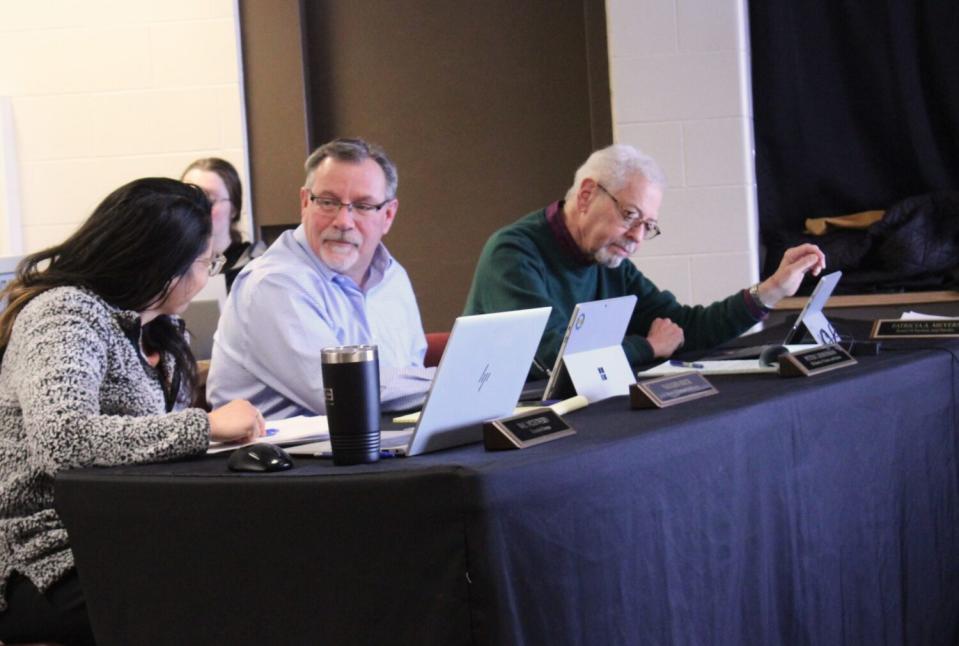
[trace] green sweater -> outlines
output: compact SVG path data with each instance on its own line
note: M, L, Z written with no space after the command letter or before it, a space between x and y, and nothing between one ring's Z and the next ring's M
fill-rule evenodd
M629 262L623 262L616 270L585 261L563 248L547 221L545 208L529 214L493 234L484 247L477 265L464 313L468 315L550 306L552 310L536 356L539 364L551 367L559 350L570 316L577 303L634 294L639 299L622 344L632 366L654 360L652 348L645 337L654 318L668 318L683 328L685 337L684 350L704 350L720 344L740 334L760 320L750 313L744 290L706 307L680 305L671 292L660 290Z

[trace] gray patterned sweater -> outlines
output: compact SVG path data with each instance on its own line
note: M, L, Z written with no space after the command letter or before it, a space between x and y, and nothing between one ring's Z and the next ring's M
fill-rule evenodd
M209 425L206 413L198 408L166 413L159 373L145 362L134 340L138 338L140 321L136 312L118 310L88 291L68 286L49 290L33 299L18 315L0 369L0 611L6 607L5 587L12 570L27 576L41 590L45 590L74 566L66 531L53 508L54 475L68 468L153 462L201 453L208 447Z

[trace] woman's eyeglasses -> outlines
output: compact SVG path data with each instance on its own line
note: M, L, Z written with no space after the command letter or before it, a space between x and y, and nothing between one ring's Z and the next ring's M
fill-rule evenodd
M205 263L208 267L208 274L212 277L220 273L226 262L226 257L222 254L217 254L209 258L198 258L195 262Z

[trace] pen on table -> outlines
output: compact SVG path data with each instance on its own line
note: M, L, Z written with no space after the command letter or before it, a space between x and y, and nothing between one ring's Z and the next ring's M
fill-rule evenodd
M692 362L687 362L676 360L670 360L669 363L672 366L677 367L681 367L697 369L702 369L705 367L702 363Z

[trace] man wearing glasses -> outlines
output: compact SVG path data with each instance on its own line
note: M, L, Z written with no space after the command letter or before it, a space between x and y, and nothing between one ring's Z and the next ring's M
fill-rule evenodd
M577 171L565 199L532 213L493 234L480 256L465 310L466 315L547 306L553 307L536 359L540 365L553 366L571 313L577 303L633 294L639 299L623 343L628 360L635 365L670 356L681 347L694 350L706 349L733 338L767 316L770 309L784 297L794 295L806 271L818 275L825 266L825 257L818 247L809 243L787 250L776 273L764 281L707 307L680 305L669 291L661 291L630 262L624 262L645 242L661 234L658 218L666 178L654 160L629 145L616 145L594 152Z
M381 148L358 139L337 139L316 149L305 162L306 182L300 190L301 224L296 230L284 232L272 246L238 275L215 334L207 394L212 405L235 399L240 392L269 418L326 412L321 372L321 348L340 345L375 344L378 348L382 402L387 411L416 405L428 388L434 370L423 367L426 342L413 290L407 274L380 241L393 224L398 209L396 167Z

